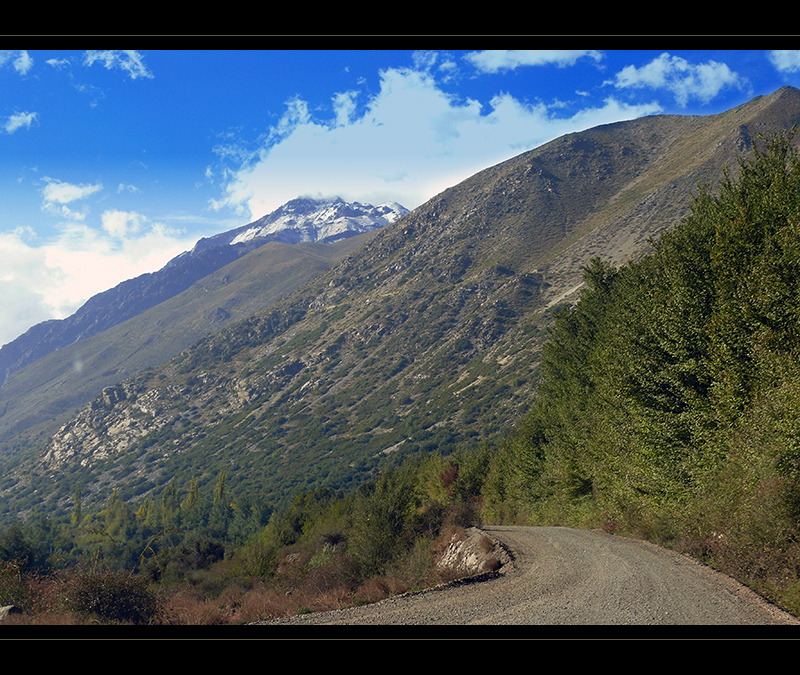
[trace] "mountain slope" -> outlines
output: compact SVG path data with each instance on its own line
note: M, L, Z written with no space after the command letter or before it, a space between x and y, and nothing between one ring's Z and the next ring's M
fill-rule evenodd
M272 241L203 277L182 292L96 334L65 346L36 360L8 377L0 392L0 440L21 433L35 437L44 433L52 434L64 419L90 400L103 388L170 359L206 335L262 309L322 271L371 237L371 232L333 244L305 243L290 245Z
M580 287L583 267L596 255L619 265L646 252L648 239L673 226L688 210L697 183L719 179L723 166L735 164L735 153L748 150L757 133L789 128L800 120L800 91L786 88L722 114L705 117L659 116L610 125L566 136L483 171L444 192L375 235L370 242L267 310L204 339L161 368L145 372L106 391L51 438L37 470L28 472L26 481L5 480L9 510L20 509L31 492L49 484L53 499L67 503L68 485L79 481L100 497L112 483L133 498L174 479L209 481L224 469L232 490L250 491L277 502L298 490L321 485L348 488L363 480L382 464L415 452L450 449L490 441L509 427L528 406L536 383L537 359L552 308Z
M18 433L52 433L65 416L88 402L101 389L150 366L164 362L205 335L260 310L345 255L373 232L408 212L396 203L377 206L344 202L341 198L319 199L295 199L255 222L198 242L193 249L176 257L160 270L131 279L93 297L67 319L41 323L0 349L0 442Z
M64 319L47 321L33 327L21 336L0 348L0 387L8 376L40 358L57 350L103 332L179 294L201 279L240 258L256 248L272 242L296 243L301 242L334 242L383 227L408 211L396 203L377 206L345 202L339 198L327 199L296 199L251 224L198 241L192 250L177 256L158 271L127 280L110 289L92 297L72 315Z

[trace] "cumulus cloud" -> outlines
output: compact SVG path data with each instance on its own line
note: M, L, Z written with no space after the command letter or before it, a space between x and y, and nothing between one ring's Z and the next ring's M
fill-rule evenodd
M622 69L610 83L621 89L633 88L637 89L646 88L669 91L673 94L678 105L684 108L692 98L707 104L724 89L730 87L745 89L747 81L729 68L726 64L710 60L705 63L694 64L683 58L663 52L659 57L641 67L630 65Z
M3 267L0 273L0 291L4 300L0 305L0 345L5 344L35 324L51 317L51 308L46 306L43 291L48 288L57 288L61 280L57 274L46 266L40 253L29 242L33 239L31 231L27 228L18 228L12 232L0 233L0 257L3 261Z
M43 201L43 210L73 220L83 220L86 211L77 211L66 205L77 201L81 201L103 189L102 184L74 184L47 177L42 191Z
M242 145L226 141L216 149L220 159L230 164L221 173L227 177L223 196L213 205L233 207L251 218L259 218L291 199L308 192L373 202L395 200L412 209L439 192L482 169L565 133L620 119L627 119L660 111L654 104L628 106L609 98L596 108L588 108L570 117L558 117L556 108L521 101L503 93L484 103L468 98L462 99L446 92L428 69L433 60L419 57L416 62L426 64L426 69L394 68L380 72L380 90L357 109L356 103L363 93L350 91L333 96L327 119L313 115L307 102L298 97L288 101L281 119L265 133L257 146L245 154Z
M769 52L769 59L773 66L781 73L795 73L800 71L800 50L774 50Z
M4 300L0 305L0 345L10 342L31 326L44 320L69 316L91 297L128 279L159 269L171 259L192 247L197 236L189 236L181 229L169 227L138 212L107 208L94 217L89 207L95 208L105 196L100 183L77 184L46 177L41 190L44 217L55 220L54 234L45 240L36 235L33 226L21 227L0 233L0 293Z
M101 220L103 229L111 236L117 238L124 238L135 234L141 231L144 217L137 213L117 210L107 210L102 215Z
M102 65L108 70L118 69L128 74L131 79L145 78L152 79L154 76L145 65L143 56L134 50L90 50L85 53L84 58L84 64L88 66L98 63Z
M468 53L464 58L469 62L479 71L485 73L496 73L503 70L511 70L524 66L531 66L554 65L561 67L574 65L579 59L588 58L598 62L602 60L603 56L601 52L593 50L486 50Z

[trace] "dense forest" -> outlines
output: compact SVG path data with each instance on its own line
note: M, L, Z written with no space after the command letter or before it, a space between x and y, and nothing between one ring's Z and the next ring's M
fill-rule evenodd
M654 243L648 256L617 269L597 259L587 267L581 300L557 311L543 355L537 395L524 419L492 446L446 455L420 453L347 494L323 489L298 495L289 508L278 511L247 494L230 494L220 472L212 494L202 494L197 483L167 485L162 494L131 505L112 493L102 509L85 510L77 489L70 523L56 523L44 518L11 526L0 538L0 602L52 617L57 612L134 623L179 623L176 596L191 591L198 607L185 622L222 623L359 602L441 581L432 561L454 530L480 523L551 524L596 528L646 539L687 553L731 575L791 611L800 613L800 344L800 161L792 133L769 139L721 177L718 187L699 185L689 217ZM48 584L60 584L62 604L42 599ZM301 604L268 604L267 590L274 599L291 591ZM262 602L253 610L256 589Z

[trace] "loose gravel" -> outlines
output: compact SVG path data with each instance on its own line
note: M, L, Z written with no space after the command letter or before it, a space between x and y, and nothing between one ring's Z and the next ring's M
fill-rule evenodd
M420 592L393 597L371 605L261 622L267 638L270 627L314 625L363 626L696 626L800 626L799 620L764 600L745 587L687 557L638 540L611 535L604 532L554 527L487 527L485 531L504 545L514 559L501 568L466 580Z

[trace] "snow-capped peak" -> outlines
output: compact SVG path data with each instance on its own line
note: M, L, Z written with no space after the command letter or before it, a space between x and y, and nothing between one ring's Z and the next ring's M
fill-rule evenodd
M331 242L386 226L406 214L409 210L393 201L376 206L354 202L346 202L339 197L327 199L301 198L291 200L271 213L248 225L238 229L230 244L249 242L255 238L268 237L291 243L306 241L315 242L320 241Z

